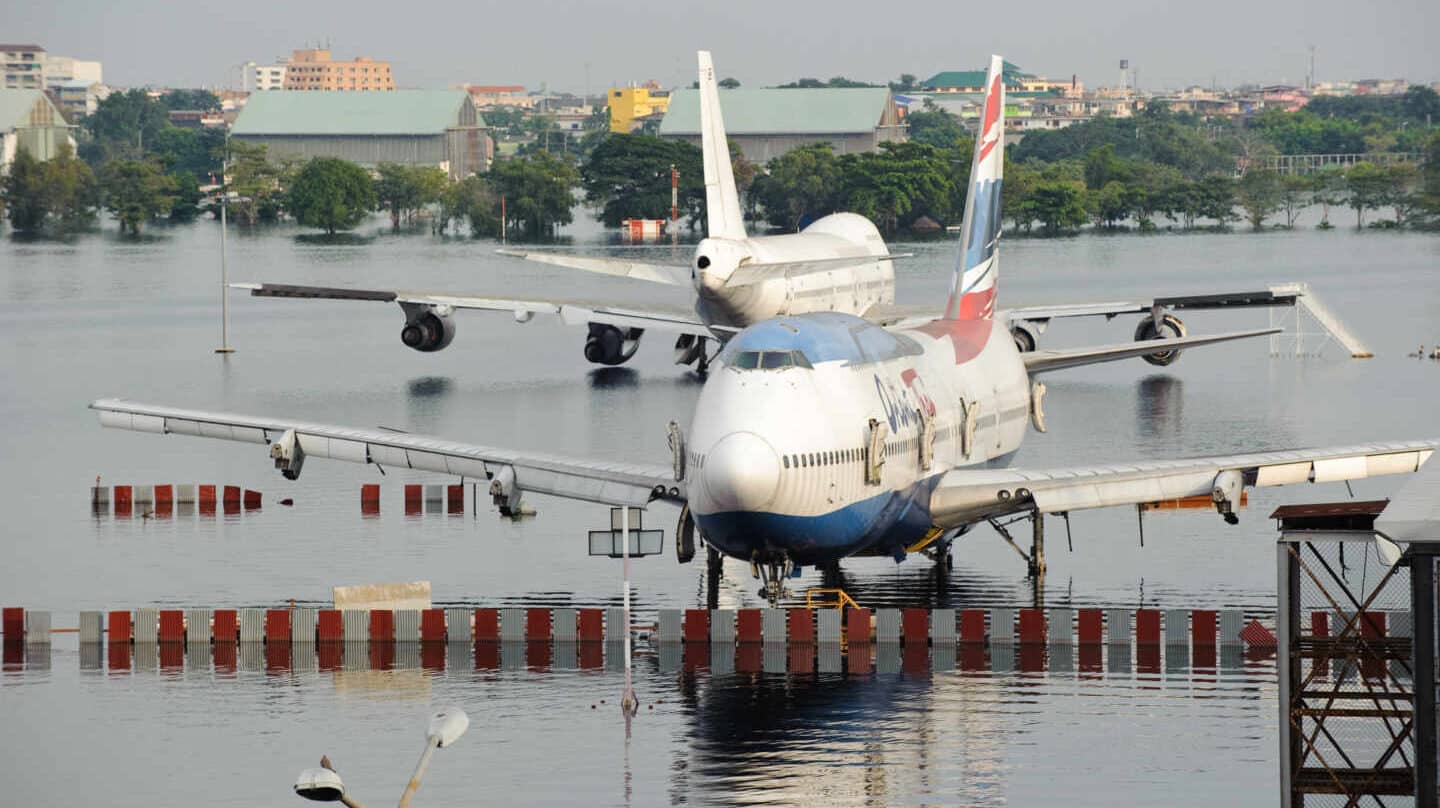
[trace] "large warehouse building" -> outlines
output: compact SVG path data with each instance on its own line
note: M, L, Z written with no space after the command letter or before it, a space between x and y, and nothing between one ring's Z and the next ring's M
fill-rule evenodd
M830 142L837 154L873 151L883 142L907 140L906 129L890 90L882 88L752 89L722 90L719 95L727 136L737 144L748 161L763 163L798 146L818 142ZM675 90L659 131L660 137L681 139L700 145L699 90Z
M492 153L484 122L465 90L397 90L341 92L273 91L253 94L237 119L231 135L237 141L266 146L271 157L338 157L370 167L386 162L441 167L455 180L487 169Z

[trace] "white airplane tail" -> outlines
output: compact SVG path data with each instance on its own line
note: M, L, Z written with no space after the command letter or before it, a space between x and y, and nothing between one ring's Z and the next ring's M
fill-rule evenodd
M712 59L709 51L698 51L698 56L701 130L707 215L708 237L741 240L747 238L733 174Z
M987 80L985 99L976 135L969 186L963 223L961 244L945 314L945 319L991 319L995 308L998 276L998 244L1001 232L1001 190L1003 177L1004 107L1003 58L992 54Z

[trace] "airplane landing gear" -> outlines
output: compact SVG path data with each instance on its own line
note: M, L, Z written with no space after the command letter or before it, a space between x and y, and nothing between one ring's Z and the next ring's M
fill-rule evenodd
M771 608L778 607L780 601L790 595L789 591L784 587L784 582L793 568L791 562L787 559L782 561L752 562L752 571L755 576L762 580L762 586L757 593L759 597L765 598Z

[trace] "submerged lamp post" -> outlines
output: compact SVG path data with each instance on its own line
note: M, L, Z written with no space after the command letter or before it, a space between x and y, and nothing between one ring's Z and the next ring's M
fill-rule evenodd
M229 138L227 133L225 145L225 157L222 161L220 207L221 230L220 241L220 254L221 274L220 291L222 307L222 338L220 347L215 349L215 353L225 355L235 352L228 342L228 325L229 321L228 302L228 271L226 255L226 239L228 227L227 213L229 189L228 182L229 148Z
M463 735L468 728L469 722L468 715L456 706L439 710L432 715L427 731L425 748L399 803L399 808L407 808L418 788L435 749L451 745ZM358 801L349 796L339 775L331 768L328 758L322 758L321 767L306 769L301 772L294 785L295 792L300 796L313 801L340 802L349 808L364 808Z

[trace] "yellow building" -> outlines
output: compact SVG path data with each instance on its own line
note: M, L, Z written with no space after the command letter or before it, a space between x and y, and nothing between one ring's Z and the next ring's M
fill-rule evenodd
M294 50L285 71L284 90L391 90L395 89L390 63L363 56L357 57L352 61L334 61L328 49Z
M652 116L660 117L669 109L670 97L669 92L660 90L655 83L651 82L645 86L611 89L608 94L608 104L610 112L610 132L629 133L638 128L643 120Z

